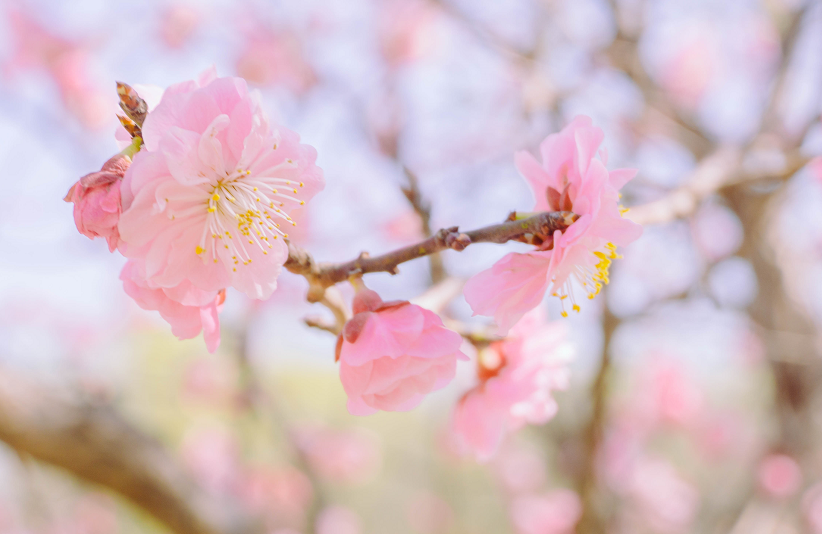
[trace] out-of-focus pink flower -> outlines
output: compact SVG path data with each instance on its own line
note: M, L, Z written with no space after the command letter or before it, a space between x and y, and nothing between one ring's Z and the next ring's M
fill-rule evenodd
M545 461L538 448L526 442L509 443L509 444L502 448L496 456L494 462L494 471L504 488L512 493L521 493L534 492L540 489L545 482L546 468Z
M699 493L691 484L683 480L669 463L661 460L644 459L636 465L631 477L629 489L632 500L640 519L653 530L662 533L677 533L687 531L696 516L699 504Z
M218 291L231 285L252 298L265 299L276 289L277 278L289 252L282 238L288 237L287 229L294 225L291 214L324 187L322 172L315 164L316 152L312 147L300 144L296 134L282 127L271 128L260 106L258 96L248 91L245 81L239 78L218 78L211 69L202 74L199 80L180 83L166 90L159 105L148 116L142 128L144 145L125 175L122 189L123 211L119 224L124 256L145 259L145 278L152 287L173 288L187 282L201 291Z
M240 482L240 496L249 510L255 513L263 513L280 522L291 524L301 523L313 497L313 489L310 481L304 473L292 467L274 468L260 466L247 469Z
M809 167L813 175L822 183L822 157L816 157L809 163Z
M406 511L408 525L416 532L420 534L436 534L449 531L454 521L454 513L451 507L445 500L434 494L425 492L418 494L409 501Z
M704 204L691 220L691 227L695 243L704 256L711 262L717 261L735 252L741 246L744 235L744 230L737 216L729 208L716 204Z
M462 337L444 327L441 320L435 313L405 301L384 302L373 290L361 289L353 300L354 317L347 322L338 342L337 358L340 362L340 378L348 397L348 411L354 415L369 415L379 411L408 411L417 406L428 393L442 388L455 378L457 359L468 359L460 350Z
M229 360L218 358L209 358L204 357L196 359L186 366L183 377L181 392L185 399L199 402L215 406L227 406L235 399L237 388L237 369Z
M695 108L707 90L717 71L716 59L717 55L717 46L712 35L703 33L684 43L675 55L663 66L660 83L663 88L681 105L691 108Z
M513 330L509 338L492 344L478 353L478 374L480 383L460 400L453 415L452 428L464 452L473 454L480 460L488 460L495 454L503 438L526 424L544 424L556 414L557 406L551 392L568 387L568 365L572 353L565 341L566 330L562 324L546 324L541 309L537 309L526 316Z
M638 384L634 401L637 412L645 417L649 425L663 424L686 425L695 421L699 414L703 405L702 394L699 388L687 375L686 371L680 363L666 356L658 356L653 358L643 366L639 374Z
M78 533L87 534L109 534L118 530L118 523L116 510L116 506L111 497L100 494L88 494L79 499L76 504L74 522L74 527Z
M295 34L288 32L274 32L269 29L253 28L246 31L246 43L236 63L237 73L251 83L263 86L280 85L297 94L303 93L312 87L317 81L314 71L305 58L299 38Z
M384 230L387 237L393 240L405 243L409 243L417 241L423 238L422 224L419 215L411 209L400 212L385 225Z
M160 37L167 46L174 49L181 48L191 37L197 29L200 23L200 14L192 5L176 4L168 7L162 14L159 27Z
M211 428L200 428L189 430L184 437L181 450L184 463L203 487L215 494L228 494L236 489L239 478L239 447L233 435L225 429L218 427Z
M321 476L332 481L354 483L363 482L373 477L379 468L381 460L381 454L379 438L364 429L355 428L340 430L325 428L305 428L297 431L296 436L297 446L304 452L315 471Z
M811 528L814 534L822 534L822 483L818 482L804 492L802 499L802 508L806 521Z
M770 454L763 459L758 468L758 482L763 491L773 498L780 499L788 498L796 493L800 488L802 481L802 475L800 467L794 459L789 456L782 454Z
M156 310L171 326L173 334L181 340L195 338L202 330L208 351L214 353L220 342L219 312L225 299L225 290L213 291L200 290L188 281L184 281L174 287L158 287L145 277L145 262L141 260L131 260L126 263L119 278L123 281L125 292L142 308L148 310Z
M380 48L385 59L391 66L396 66L419 59L434 49L435 38L433 27L439 12L435 5L425 0L391 0L379 2L378 18L377 25Z
M582 513L582 506L579 498L575 492L565 489L559 489L540 495L531 495L518 497L511 503L511 514L514 526L519 534L571 534Z
M98 84L94 82L90 73L90 55L83 44L57 35L46 28L22 9L8 8L7 17L11 31L14 51L10 60L3 67L4 74L10 75L19 70L37 68L45 70L57 86L64 106L71 113L87 127L96 129L105 125L110 113L108 102Z
M131 156L121 153L111 158L103 164L101 170L84 176L70 188L64 200L74 204L73 214L76 226L79 232L90 238L101 237L105 238L112 253L117 248L120 238L118 227L121 211L121 196L120 192L122 180L131 163Z
M571 285L578 282L589 299L594 298L608 281L608 271L612 259L617 258L616 247L629 244L641 235L642 227L622 217L618 190L635 175L636 170L622 169L609 172L606 168L607 154L599 148L604 136L602 130L592 126L591 118L579 116L560 132L547 137L540 146L543 163L524 150L515 154L516 167L531 185L536 197L535 211L572 211L580 217L563 232L558 230L551 236L543 236L543 242L536 251L524 254L510 253L490 269L480 273L467 282L464 294L475 314L495 316L500 335L504 335L525 313L539 304L547 289L564 303L570 300L573 311L580 311ZM601 159L594 159L599 150Z
M362 530L362 524L358 515L353 511L345 507L334 505L323 509L318 515L315 527L317 534L361 534Z

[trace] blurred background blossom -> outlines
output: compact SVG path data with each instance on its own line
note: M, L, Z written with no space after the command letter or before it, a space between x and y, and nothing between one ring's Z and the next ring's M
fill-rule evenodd
M0 0L0 273L0 440L0 510L0 533L267 532L282 534L608 533L822 533L822 357L819 333L822 322L822 4L817 0L363 0L143 2ZM193 78L213 64L221 75L243 76L260 94L267 113L317 149L327 184L291 237L321 260L342 260L404 246L443 226L486 226L533 205L529 189L514 167L513 152L529 149L582 113L604 129L610 168L637 167L640 173L623 191L623 202L646 231L615 263L606 293L566 321L575 354L567 390L556 392L557 415L545 425L530 425L507 436L495 456L483 464L458 455L449 428L454 405L476 382L474 363L461 364L456 381L409 413L382 413L362 419L348 414L334 359L335 337L303 322L308 315L327 319L328 310L305 302L306 281L285 272L272 299L259 303L230 290L222 317L223 345L211 356L200 339L178 342L157 314L139 309L124 293L117 275L125 260L76 232L65 196L69 186L117 152L115 81L163 86ZM13 423L58 393L86 415L123 419L168 455L183 475L214 503L198 529L186 530L148 512L143 499L36 459L14 441ZM402 277L372 274L367 281L385 299L413 299L440 278L468 278L522 244L480 246L402 265ZM454 325L485 326L459 296L443 312ZM228 503L254 526L224 528ZM559 320L559 302L547 299L542 307L552 320Z

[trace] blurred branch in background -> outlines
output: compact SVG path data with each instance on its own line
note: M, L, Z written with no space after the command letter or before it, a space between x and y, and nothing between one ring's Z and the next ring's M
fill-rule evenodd
M409 184L401 189L403 193L420 219L422 227L423 237L430 238L433 234L431 226L431 207L430 202L426 201L423 197L419 187L419 181L416 175L412 172L407 167L403 166L403 171ZM431 283L436 284L444 280L447 275L441 255L438 253L433 253L428 256L430 268Z
M217 501L201 491L164 447L121 417L110 405L94 404L34 383L5 367L0 372L0 438L24 457L28 455L43 462L65 469L83 480L104 486L136 504L178 534L262 534L262 528L243 516L236 504L224 499Z

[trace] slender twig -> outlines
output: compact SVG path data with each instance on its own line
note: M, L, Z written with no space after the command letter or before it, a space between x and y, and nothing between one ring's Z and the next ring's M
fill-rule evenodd
M284 266L291 272L308 278L310 284L308 301L319 302L324 297L324 289L347 280L351 277L369 273L382 272L397 274L399 264L449 249L461 251L473 243L503 243L530 235L552 236L555 230L564 230L574 222L578 216L570 212L543 212L525 219L509 221L462 233L455 227L440 230L433 236L418 243L375 257L370 257L367 253L363 253L356 259L341 263L317 263L309 253L289 242L289 257Z

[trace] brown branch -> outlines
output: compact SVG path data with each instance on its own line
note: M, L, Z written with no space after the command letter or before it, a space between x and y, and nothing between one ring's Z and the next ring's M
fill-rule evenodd
M751 166L746 167L741 152L733 148L720 148L702 160L683 186L673 190L658 200L632 208L625 216L640 224L661 224L692 215L703 200L713 194L723 192L738 186L756 183L763 180L775 180L784 181L792 176L806 165L811 159L795 150L785 156L783 165L779 169Z
M419 188L419 182L415 174L410 171L407 167L403 166L403 170L408 182L408 186L401 189L403 193L420 219L424 237L428 238L434 235L430 223L431 217L431 204L424 199ZM438 253L434 253L428 256L430 271L430 275L432 284L436 284L444 280L447 275L441 255Z
M324 491L322 482L305 453L295 440L287 417L280 402L263 387L259 371L249 357L248 350L248 320L245 320L245 326L238 331L239 345L236 354L236 359L239 370L243 396L247 407L254 415L271 423L285 435L287 451L293 464L307 477L313 490L312 498L305 514L304 531L309 534L314 533L317 516L326 505L327 498Z
M310 285L307 299L312 302L319 302L323 297L325 288L347 280L351 277L369 273L381 272L398 273L398 266L403 263L449 249L461 251L473 243L495 243L499 244L531 235L551 236L555 230L564 230L579 217L571 212L542 212L526 219L510 221L462 233L455 227L439 230L435 235L416 244L408 246L380 256L370 257L367 253L363 253L356 259L341 263L317 263L307 251L289 243L289 258L284 265L289 271L306 277Z
M575 531L579 534L598 534L606 531L605 525L606 521L599 510L597 495L597 472L598 456L603 437L607 416L606 402L608 393L608 381L612 364L610 351L613 335L620 322L604 305L603 318L603 341L602 354L598 370L591 387L592 409L591 416L583 432L583 459L581 464L582 470L579 478L577 490L583 505L583 513Z
M225 499L216 501L201 491L160 443L146 435L121 417L108 405L92 404L32 383L5 368L0 368L0 439L20 453L64 469L86 481L102 485L130 500L178 534L256 534L263 530L242 517L238 509Z
M796 13L781 35L781 43L782 57L776 73L773 88L766 103L762 117L760 131L777 131L778 113L778 106L783 96L788 78L787 76L798 38L800 29L809 7L805 6Z

